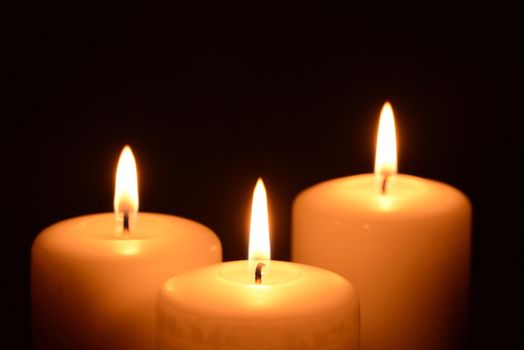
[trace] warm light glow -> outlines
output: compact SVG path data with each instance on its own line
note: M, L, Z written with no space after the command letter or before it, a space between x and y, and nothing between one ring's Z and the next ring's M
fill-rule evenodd
M141 240L126 240L121 242L122 243L117 246L115 246L119 252L123 255L132 256L137 255L142 250L141 247Z
M390 103L386 102L383 107L380 115L380 119L378 131L375 162L375 174L379 176L382 179L397 173L397 151L396 134L394 116L392 107Z
M264 184L261 178L259 178L255 187L252 201L251 220L250 227L249 250L249 260L270 260L270 249L269 226L267 200L267 196Z
M119 160L116 173L114 204L114 210L116 214L134 214L138 212L139 203L138 194L138 190L137 169L134 157L130 147L126 145L122 151Z

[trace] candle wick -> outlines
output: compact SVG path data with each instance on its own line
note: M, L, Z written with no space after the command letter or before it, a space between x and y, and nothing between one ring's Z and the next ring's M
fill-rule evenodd
M255 274L255 283L257 284L261 284L262 282L262 268L266 265L263 263L258 263L256 267Z
M124 233L129 234L129 215L126 211L124 214L123 221L123 229Z
M381 192L381 194L385 194L386 193L386 189L388 178L389 180L390 175L389 173L385 173L382 181Z

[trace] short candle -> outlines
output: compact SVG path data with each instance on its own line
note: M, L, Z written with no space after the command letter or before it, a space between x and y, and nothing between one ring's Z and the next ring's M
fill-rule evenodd
M356 350L359 346L359 308L358 297L350 283L335 273L307 265L270 260L268 219L265 189L260 179L254 193L251 219L250 260L211 265L181 274L167 281L161 289L158 300L158 333L159 349L166 350L226 349L231 350L278 350L297 349Z

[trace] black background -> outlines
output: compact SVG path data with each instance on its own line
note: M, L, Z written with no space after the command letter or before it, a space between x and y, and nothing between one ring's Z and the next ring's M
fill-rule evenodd
M522 310L522 269L517 260L522 205L520 201L522 146L518 139L521 95L518 48L521 44L519 10L514 6L403 6L396 4L371 8L271 4L265 1L250 5L206 5L161 7L140 5L104 6L45 3L8 12L3 48L8 84L2 126L2 163L4 204L2 256L6 267L1 288L8 292L2 303L15 348L27 348L30 343L29 268L31 244L37 233L48 225L68 217L112 210L114 172L121 147L131 144L139 166L141 210L168 213L197 220L216 230L223 243L225 261L246 257L249 202L258 175L263 177L269 192L274 259L289 260L290 209L294 196L306 187L327 179L372 171L378 115L384 101L390 99L396 112L399 143L399 172L441 180L462 189L474 204L473 279L470 348L517 348Z

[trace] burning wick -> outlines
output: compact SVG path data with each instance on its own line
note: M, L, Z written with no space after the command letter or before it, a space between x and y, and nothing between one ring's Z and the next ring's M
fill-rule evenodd
M128 234L129 232L129 215L126 211L126 213L124 213L123 222L123 231Z
M266 265L263 263L258 263L256 267L255 274L255 283L257 284L261 284L262 282L262 268Z
M382 181L381 192L381 194L385 194L386 192L386 190L387 182L391 174L388 172L389 173L385 173Z

